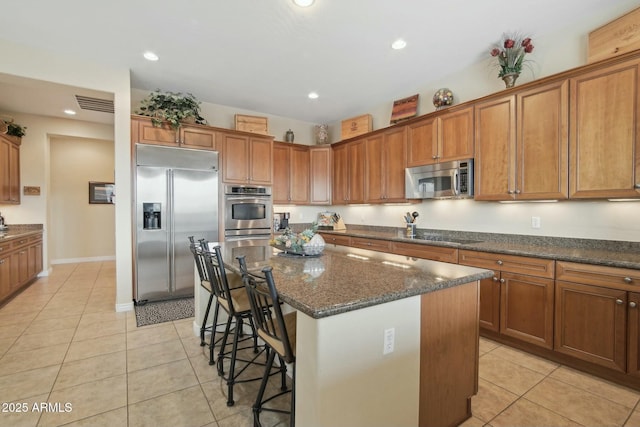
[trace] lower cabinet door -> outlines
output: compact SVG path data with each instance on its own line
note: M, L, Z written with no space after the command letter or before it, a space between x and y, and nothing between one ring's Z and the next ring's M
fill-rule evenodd
M496 332L499 332L500 326L500 282L498 277L494 276L494 277L480 280L480 299L479 322L480 328Z
M500 332L505 335L549 349L553 348L554 291L554 281L550 279L524 275L501 272L501 319Z
M627 292L620 290L581 284L560 281L556 281L556 300L555 337L554 350L596 364L622 372L626 372L626 352Z

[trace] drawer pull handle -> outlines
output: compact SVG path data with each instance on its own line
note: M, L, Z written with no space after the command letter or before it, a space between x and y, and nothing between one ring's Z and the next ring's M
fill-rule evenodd
M629 306L632 308L636 308L637 305L636 302L631 301L630 303L629 301Z
M503 261L502 260L498 260L497 263L499 265L503 265Z
M633 282L631 281L633 281L631 277L626 277L623 279L625 283L629 284Z
M621 305L625 302L621 299L616 299L616 301L615 301L617 305Z

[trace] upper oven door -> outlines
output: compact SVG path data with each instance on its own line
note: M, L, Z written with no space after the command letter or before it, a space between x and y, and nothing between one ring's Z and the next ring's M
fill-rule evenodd
M225 231L249 229L265 229L270 230L271 226L272 202L270 197L264 197L232 195L225 195Z

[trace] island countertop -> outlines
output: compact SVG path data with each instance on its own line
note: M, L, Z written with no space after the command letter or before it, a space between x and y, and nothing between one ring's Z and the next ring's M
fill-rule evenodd
M233 242L221 244L226 268L239 274L238 255L245 255L249 271L259 274L263 267L272 266L275 281L282 300L294 308L316 319L330 316L409 297L436 291L493 276L493 271L453 264L425 260L349 247L327 247L319 257L296 256L283 253L279 250L265 245L264 241L254 244L245 241L239 246Z

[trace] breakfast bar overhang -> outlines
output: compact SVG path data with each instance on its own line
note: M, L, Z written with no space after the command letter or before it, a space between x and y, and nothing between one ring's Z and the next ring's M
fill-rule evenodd
M455 426L471 416L471 398L478 390L478 324L479 280L493 275L492 271L342 246L327 247L319 257L296 256L282 253L264 242L239 241L220 244L228 274L239 273L236 256L245 255L249 271L258 272L265 266L271 266L281 299L297 312L296 349L296 424L305 427L370 426ZM202 318L207 295L196 285L196 323Z

